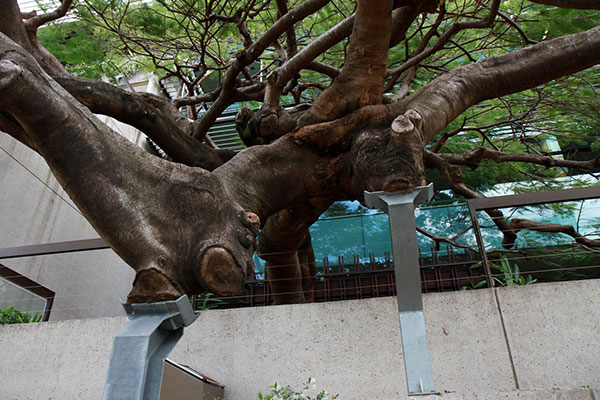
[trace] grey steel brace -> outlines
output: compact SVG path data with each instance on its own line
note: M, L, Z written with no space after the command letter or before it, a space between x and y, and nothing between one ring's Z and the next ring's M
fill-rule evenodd
M151 303L123 304L130 321L115 337L103 396L103 400L159 400L164 361L175 346L183 334L183 328L193 323L197 318L187 297L182 295L178 300Z
M432 373L423 312L416 227L414 209L419 204L431 200L433 193L433 183L427 186L417 187L410 190L394 192L365 192L365 202L368 207L380 209L388 214L391 234L395 276L404 361L408 391L408 395L425 395L440 394L435 391Z

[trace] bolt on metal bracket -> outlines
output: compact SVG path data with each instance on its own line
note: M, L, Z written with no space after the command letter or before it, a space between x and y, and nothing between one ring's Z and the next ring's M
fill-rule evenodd
M130 321L115 337L103 396L103 400L158 400L162 381L164 361L182 336L184 327L192 324L198 316L193 309L186 295L176 300L151 303L140 303L128 304L121 301Z
M408 190L393 192L365 192L365 202L368 207L382 210L388 214L391 234L395 281L396 287L405 371L409 396L439 394L434 386L424 319L419 264L418 247L414 209L420 203L428 202L433 196L433 184Z

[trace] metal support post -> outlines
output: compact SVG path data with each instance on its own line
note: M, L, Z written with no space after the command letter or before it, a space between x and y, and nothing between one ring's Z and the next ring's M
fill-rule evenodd
M427 186L419 187L410 190L394 192L365 192L365 202L368 207L380 209L388 214L390 226L394 264L395 278L404 361L408 391L408 395L425 395L440 394L435 391L428 347L423 311L416 227L414 209L418 204L429 201L433 195L433 183Z
M487 283L489 288L493 288L495 283L491 270L488 259L487 254L480 227L476 210L469 205L469 210L473 227L474 232L479 250L481 263L483 265Z
M123 304L130 321L115 337L104 391L103 400L159 400L164 361L175 346L183 334L183 327L188 326L196 320L197 316L194 312L190 303L186 296L182 296L178 300L150 303Z

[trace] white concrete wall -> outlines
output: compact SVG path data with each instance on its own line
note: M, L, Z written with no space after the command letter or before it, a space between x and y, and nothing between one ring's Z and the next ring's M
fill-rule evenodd
M535 285L520 287L425 295L424 305L435 383L443 399L462 400L526 399L535 400L562 399L599 400L600 382L600 280ZM309 377L315 377L319 386L340 395L340 399L407 399L395 297L369 300L207 311L189 328L171 356L173 360L190 366L225 384L226 400L257 399L256 394L272 383L299 385ZM0 327L0 399L92 399L101 397L108 364L112 338L126 322L123 317ZM502 327L501 316L505 321L506 336Z

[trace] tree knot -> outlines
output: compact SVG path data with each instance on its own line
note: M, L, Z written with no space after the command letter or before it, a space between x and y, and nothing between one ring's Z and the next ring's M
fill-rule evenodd
M416 130L419 134L422 141L424 138L422 132L422 118L420 114L416 111L411 109L405 113L396 117L392 123L391 127L392 131L396 133L401 135L406 134L412 132Z

